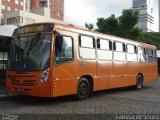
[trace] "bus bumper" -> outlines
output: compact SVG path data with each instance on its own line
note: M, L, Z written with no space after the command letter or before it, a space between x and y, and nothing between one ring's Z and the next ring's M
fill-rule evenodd
M32 86L20 86L12 85L9 81L8 79L6 82L6 88L8 93L10 93L20 95L34 96L37 97L52 97L51 94L51 86L49 84L45 84Z

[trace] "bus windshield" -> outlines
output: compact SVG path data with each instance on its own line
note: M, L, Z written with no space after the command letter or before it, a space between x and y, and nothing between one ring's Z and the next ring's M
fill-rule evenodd
M49 68L50 48L51 39L51 35L49 34L47 34L43 35L39 33L38 34L29 36L19 36L15 37L12 39L10 51L8 63L8 68L9 70L24 71L31 71L40 70L44 70Z

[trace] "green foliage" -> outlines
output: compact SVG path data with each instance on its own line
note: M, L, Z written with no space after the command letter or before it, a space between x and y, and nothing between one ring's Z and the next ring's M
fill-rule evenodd
M123 28L121 29L129 30L133 29L138 22L138 15L139 15L138 11L130 9L126 10L123 10L122 14L119 18L119 25L120 29Z
M118 25L118 21L115 17L115 15L111 15L111 17L105 19L103 18L98 18L97 21L98 21L97 24L98 28L97 31L104 33L113 34L117 34Z
M140 28L136 27L136 26L138 22L138 18L139 14L138 11L130 9L126 10L123 10L122 14L119 18L119 33L120 37L128 38L131 39L138 40L140 33L141 35L142 30Z
M98 27L97 31L104 33L115 35L126 38L135 39L133 40L138 40L140 33L141 35L142 30L140 28L136 27L138 20L138 15L139 15L138 11L130 9L126 10L123 10L122 15L118 18L115 17L115 15L111 15L110 17L106 18L98 18L97 21L97 27Z
M94 25L91 23L85 23L85 27L90 30L93 30L94 29Z
M150 44L157 46L157 49L160 49L160 33L156 32L158 33L154 32L149 32L151 33L143 33L140 37L138 41Z
M137 27L133 27L135 28L131 29L130 33L130 37L127 37L133 40L137 40L138 41L139 40L141 35L142 35L143 31Z
M157 46L158 49L160 49L160 33L153 33L155 32L150 33L146 33L142 31L143 30L138 27L137 28L139 12L135 10L131 9L127 9L129 10L123 10L122 15L120 17L116 18L115 15L111 15L110 17L106 18L98 18L97 21L97 31L108 34L115 35L121 37L130 39L146 43L151 44Z

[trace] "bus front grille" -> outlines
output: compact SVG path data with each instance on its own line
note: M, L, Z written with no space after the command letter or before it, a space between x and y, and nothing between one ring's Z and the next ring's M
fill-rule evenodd
M36 82L36 80L15 80L11 79L11 84L14 85L27 86L34 86Z

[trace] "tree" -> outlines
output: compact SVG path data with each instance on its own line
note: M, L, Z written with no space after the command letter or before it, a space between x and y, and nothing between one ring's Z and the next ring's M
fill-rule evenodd
M148 33L143 33L140 37L138 41L150 44L157 46L157 49L160 49L160 33L152 32Z
M132 28L129 35L131 35L127 37L130 39L139 41L138 40L140 39L140 37L143 33L142 29L139 29L139 27L136 27Z
M136 10L129 9L127 10L123 10L122 14L119 18L119 27L122 28L124 29L122 30L131 30L132 29L137 25L139 17L137 16L139 16L139 12Z
M96 31L108 34L115 35L121 37L130 39L150 44L157 46L158 49L160 49L160 33L149 32L151 33L144 32L137 26L138 22L138 20L139 12L135 10L129 9L127 10L123 10L122 15L117 18L116 18L114 14L107 18L103 18L103 17L97 19L97 29ZM87 26L87 28L91 28L88 26ZM87 25L89 24L85 24Z
M140 28L136 27L136 26L138 23L139 14L138 11L130 9L126 10L123 10L122 14L119 18L119 35L122 37L128 38L136 40L138 40L138 38L142 31Z
M91 23L85 23L85 27L90 30L93 30L94 29L94 25Z
M111 17L105 19L103 18L98 18L97 21L97 27L98 27L97 31L104 33L112 34L114 34L112 35L117 34L118 26L118 20L116 19L114 14L112 15L111 16Z
M142 30L140 28L136 27L136 26L138 22L138 15L139 15L138 11L130 9L126 10L123 10L122 15L120 17L116 18L115 15L111 15L110 17L106 18L98 18L97 21L97 27L98 27L97 31L104 33L115 35L126 38L135 39L133 40L138 40L140 33L141 35Z

